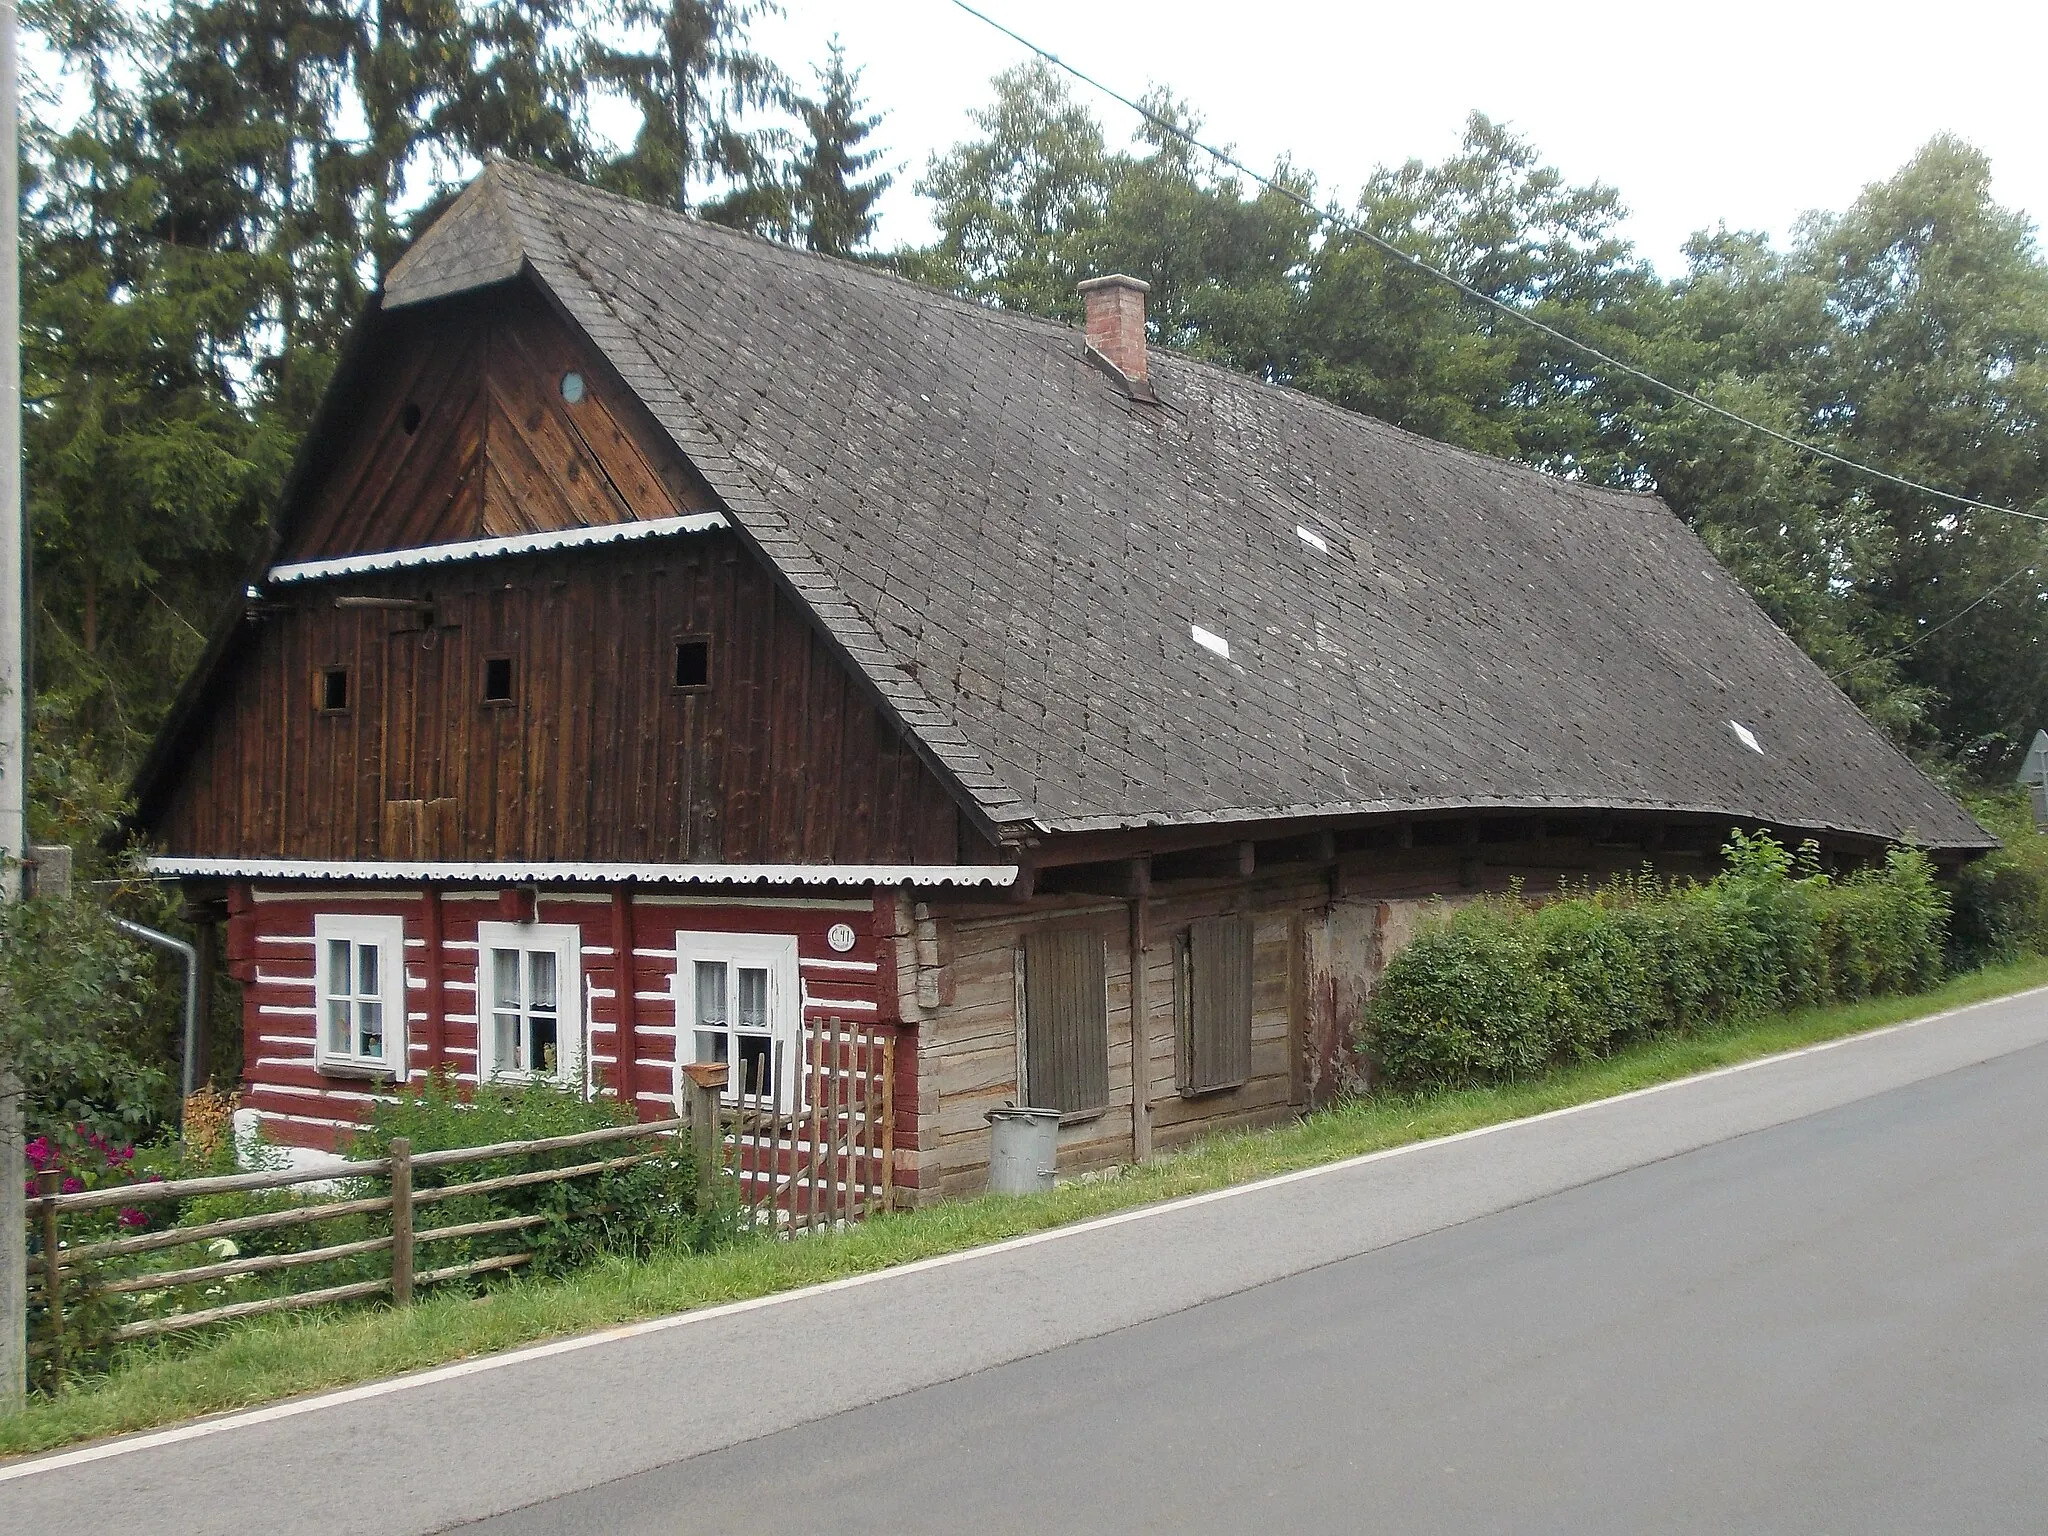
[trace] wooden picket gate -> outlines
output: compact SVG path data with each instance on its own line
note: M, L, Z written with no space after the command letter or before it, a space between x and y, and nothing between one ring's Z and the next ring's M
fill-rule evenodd
M723 1115L725 1156L739 1183L741 1200L758 1224L783 1233L829 1227L887 1209L893 1201L894 1031L832 1019L806 1022L801 1036L800 1089L793 1111L782 1108L766 1073L738 1083Z

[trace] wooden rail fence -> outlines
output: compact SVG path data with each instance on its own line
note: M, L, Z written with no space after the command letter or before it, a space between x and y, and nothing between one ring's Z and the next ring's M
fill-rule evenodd
M753 1081L727 1093L725 1065L690 1067L689 1115L562 1136L414 1154L406 1138L392 1138L387 1157L336 1162L325 1167L158 1181L63 1193L58 1169L42 1171L29 1213L41 1240L28 1277L30 1301L44 1304L44 1337L35 1347L60 1385L66 1369L67 1292L102 1297L175 1289L389 1253L388 1275L128 1322L94 1334L94 1345L198 1328L250 1316L384 1295L400 1306L412 1302L416 1288L530 1264L530 1249L422 1268L419 1253L437 1243L526 1231L555 1219L544 1212L441 1225L420 1225L420 1212L451 1200L585 1177L640 1164L671 1150L662 1146L611 1155L611 1148L694 1130L701 1190L708 1192L721 1167L734 1176L742 1206L757 1224L779 1234L828 1228L887 1208L893 1201L894 1036L834 1019L804 1026L798 1095L778 1095L765 1062ZM232 1193L252 1193L355 1180L383 1180L386 1192L64 1245L64 1217ZM345 1218L389 1215L389 1233L302 1250L237 1257L89 1282L97 1266L158 1251ZM603 1154L562 1166L419 1188L416 1173L489 1161L583 1149L603 1149Z
M470 1196L563 1181L641 1164L668 1151L663 1147L471 1181L415 1189L416 1171L645 1140L676 1133L687 1121L674 1118L569 1135L413 1154L407 1138L393 1138L385 1158L345 1161L317 1169L297 1169L131 1184L66 1194L60 1191L58 1170L42 1171L32 1209L42 1248L29 1274L29 1300L45 1303L45 1336L35 1349L49 1361L53 1381L61 1382L66 1368L66 1288L98 1264L160 1250L340 1218L389 1214L391 1230L385 1235L308 1249L251 1256L115 1278L90 1287L96 1297L173 1289L389 1252L391 1272L382 1277L123 1323L98 1335L95 1342L117 1342L274 1312L389 1294L398 1305L410 1304L416 1287L526 1265L535 1255L524 1250L422 1269L415 1256L422 1245L531 1229L554 1219L545 1212L423 1228L415 1219L420 1208ZM240 1216L67 1246L61 1242L61 1220L69 1214L235 1193L256 1193L306 1184L382 1178L389 1193Z

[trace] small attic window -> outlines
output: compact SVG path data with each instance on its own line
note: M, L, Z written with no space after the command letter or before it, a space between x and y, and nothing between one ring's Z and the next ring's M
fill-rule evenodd
M349 677L347 667L327 667L320 670L318 682L319 711L323 713L337 713L346 711L349 706Z
M485 660L483 698L486 703L499 704L511 703L513 696L513 663L509 656L490 657Z
M1764 750L1754 732L1740 722L1730 720L1728 724L1742 745L1762 756Z
M408 436L414 435L420 426L423 415L421 408L416 402L408 402L403 409L400 422L403 432Z
M1295 531L1299 540L1319 553L1328 554L1330 547L1328 541L1319 533L1305 526L1297 525Z
M563 374L560 383L560 391L563 399L572 406L582 402L586 394L586 384L582 375L574 370Z
M709 686L709 641L702 638L687 638L678 641L675 646L672 682L676 689L701 689Z
M1230 660L1230 650L1228 642L1224 637L1198 625L1191 625L1191 637L1196 644L1225 660Z

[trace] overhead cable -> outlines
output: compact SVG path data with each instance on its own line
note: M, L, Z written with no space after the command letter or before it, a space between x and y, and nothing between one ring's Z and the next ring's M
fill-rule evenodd
M1616 357L1441 269L1333 210L1320 208L1289 186L1255 170L1224 149L1218 148L1070 63L964 0L949 0L959 10L999 32L1044 61L1141 116L1154 127L1169 134L1267 190L1292 202L1320 223L1371 244L1389 256L1614 371L1697 408L1798 450L1857 473L1965 508L2048 524L2048 515L1984 501L1898 475L1756 421Z

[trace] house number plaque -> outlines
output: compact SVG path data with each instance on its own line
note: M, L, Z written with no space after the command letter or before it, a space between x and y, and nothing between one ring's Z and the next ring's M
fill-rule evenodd
M834 952L845 953L854 947L856 937L854 930L849 924L842 922L831 926L827 935L827 942Z

